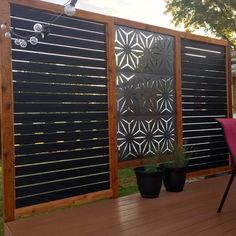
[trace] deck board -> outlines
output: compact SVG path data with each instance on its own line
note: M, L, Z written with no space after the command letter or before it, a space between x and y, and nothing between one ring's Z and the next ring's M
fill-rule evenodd
M77 207L58 211L15 221L6 224L7 230L5 236L52 236L85 236L83 235L92 236L119 235L123 236L142 235L149 236L158 235L171 235L175 236L184 235L202 235L200 236L223 235L232 236L236 235L236 203L235 199L236 191L236 181L232 186L221 215L216 213L217 208L228 180L229 176L225 176L204 180L186 185L184 191L180 193L168 193L163 191L157 199L143 199L137 194L128 196L85 205Z

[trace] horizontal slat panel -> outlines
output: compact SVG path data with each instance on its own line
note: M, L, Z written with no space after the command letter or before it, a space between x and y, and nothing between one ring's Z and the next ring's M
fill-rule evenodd
M14 70L25 71L31 72L31 71L35 72L46 73L51 72L49 73L60 74L77 75L81 75L100 76L106 76L106 72L105 68L97 68L87 67L89 68L82 67L68 66L64 65L48 64L44 64L34 63L19 61L13 61L13 66Z
M108 116L107 112L91 112L89 113L63 113L59 114L59 113L31 114L16 114L15 112L15 122L18 123L24 123L43 122L64 122L83 121L98 121L107 120Z
M224 110L208 110L204 111L200 110L188 111L189 110L185 111L184 112L184 116L196 117L201 116L217 116L224 115L226 116L227 114L227 110L226 109Z
M97 139L101 138L108 137L108 131L106 130L99 131L91 130L92 131L76 132L54 133L35 134L23 135L16 135L15 138L15 144L22 144L20 145L26 144L30 144L44 142L53 142L62 141L79 140L79 141L91 139Z
M29 145L16 146L15 149L16 154L20 155L22 154L26 154L39 153L55 151L66 150L81 149L97 147L102 146L108 146L108 142L107 138L103 138L105 139L95 140L90 140L74 142L75 141L68 142L56 143L52 143Z
M78 177L74 179L63 180L55 182L36 185L28 187L16 187L16 198L29 195L44 193L44 192L57 191L61 189L71 188L74 187L78 187L81 185L91 184L94 183L102 181L106 181L109 179L109 175L108 173L102 174L101 173L99 174L94 176L90 176L82 178Z
M204 104L200 103L184 103L183 102L182 107L184 110L188 109L192 109L196 110L200 109L215 110L222 110L226 109L226 105L228 104L219 104L215 103L217 104L208 103Z
M18 102L43 102L45 103L50 101L52 103L58 102L57 103L61 102L66 103L71 102L75 103L76 102L94 102L98 103L99 102L103 102L103 103L107 102L107 95L105 94L90 95L82 94L79 95L75 94L60 93L56 94L40 93L31 93L29 92L25 93L19 92L15 92L14 95L14 100Z
M81 186L77 188L76 187L74 188L62 190L58 190L57 192L40 194L41 195L31 196L18 199L20 198L18 198L16 202L16 206L17 208L27 206L41 203L64 198L66 197L70 197L83 194L99 191L107 189L109 189L110 186L108 181L103 181L105 182L95 183L91 184L87 186Z
M210 168L214 168L223 166L227 166L229 165L229 161L227 160L219 160L221 161L211 162L204 163L193 165L188 167L188 171L191 172L202 170L208 169Z
M224 53L217 53L210 51L205 50L201 50L197 48L196 47L195 49L193 44L192 48L188 47L190 48L182 47L181 53L186 55L187 54L195 55L197 58L197 56L202 58L206 58L209 61L217 59L221 59L224 58Z
M216 117L218 116L214 116L210 117L212 116L200 117L193 117L195 116L190 117L184 116L183 119L183 123L189 124L205 122L211 122L215 121L215 118L226 117L222 115L223 116Z
M48 13L43 11L39 11L35 9L27 8L23 6L12 4L11 11L11 15L15 16L22 17L29 19L34 19L35 22L41 21L48 22L51 18L55 16L57 14ZM56 22L59 24L66 26L69 25L69 26L77 28L79 24L81 29L87 30L100 32L104 32L104 24L94 22L81 19L64 16L61 16Z
M224 160L228 160L227 155L223 156L223 153L222 155L218 155L212 156L201 158L191 159L190 164L191 162L191 166L198 164L206 163L210 162L214 162L212 163Z
M226 79L225 78L213 77L209 76L209 77L198 75L188 75L186 74L182 76L182 82L189 82L200 83L204 83L213 84L213 86L216 84L221 84L223 87L226 83Z
M33 103L29 104L23 103L16 103L15 101L15 112L61 112L59 111L68 112L87 111L85 112L94 111L107 111L108 107L108 105L106 104L102 104L96 103L98 104L88 103L74 104L52 103L54 104L46 103Z
M77 177L82 177L88 175L94 175L98 174L102 172L108 172L109 170L109 166L108 164L98 165L94 166L88 166L76 169L76 167L70 170L67 170L58 172L54 172L45 174L41 174L30 176L22 176L24 177L18 176L16 179L16 186L22 186L32 184L42 183L52 181L70 178Z
M98 122L85 122L75 123L71 122L65 123L48 123L42 124L38 123L34 124L19 124L15 125L15 134L26 134L43 133L58 132L63 131L67 132L79 130L81 131L98 130L108 129L108 125L106 121L100 121Z
M196 145L200 143L206 143L213 142L224 141L224 137L223 134L217 135L210 135L208 134L203 136L189 137L184 137L184 142L186 145L190 145L191 146Z
M198 151L211 149L212 150L220 148L226 148L227 150L226 143L223 141L225 140L217 141L214 140L214 141L206 143L202 143L194 145L191 145L192 151L190 152L198 152Z
M195 62L189 61L188 62L184 61L182 63L182 68L184 69L188 68L195 69L197 68L199 70L209 70L221 72L225 73L225 68L226 70L225 64L219 65L212 65L204 64L203 62L203 64Z
M226 89L226 84L221 84L205 83L201 83L198 81L194 81L194 83L187 81L189 82L183 81L182 84L183 87L187 89L196 89L200 90L201 89L212 90L225 91Z
M182 46L185 46L190 47L197 48L205 50L209 50L207 51L211 50L212 51L224 53L225 52L225 48L224 46L212 44L200 42L201 41L191 40L183 39L181 40Z
M183 128L185 131L192 130L210 129L213 129L220 128L220 127L219 123L215 122L210 122L206 123L194 123L189 125L185 124L183 124Z
M221 78L225 78L225 73L221 73L213 71L197 70L199 69L184 68L186 69L182 68L185 70L182 71L183 75L187 75L200 76L212 77Z
M16 158L16 166L22 165L35 164L37 163L37 165L41 163L42 164L46 162L46 163L53 162L58 162L77 161L81 163L80 165L90 165L94 164L94 165L100 160L103 162L105 160L100 159L96 159L98 158L96 157L102 156L106 156L108 153L108 147L94 147L90 149L78 150L66 151L58 152L54 152L37 154L33 154L18 156ZM37 175L37 172L33 173Z
M64 55L58 53L52 54L51 54L47 52L42 52L37 50L36 52L32 50L33 51L27 50L22 50L17 48L12 50L12 55L15 60L30 61L49 64L47 63L53 63L57 62L59 64L79 66L92 67L98 67L105 68L106 66L106 62L104 59L94 58L81 58L81 55L77 56L67 55L64 52Z
M14 90L16 91L29 92L39 92L58 93L83 93L88 94L92 93L97 94L107 94L107 88L102 86L98 86L92 85L94 86L88 85L89 86L84 85L78 86L72 84L70 85L58 84L54 84L30 83L22 83L16 82L18 83L14 83Z
M72 170L76 171L76 170L85 168L87 166L93 166L108 165L108 156L101 156L95 158L87 159L83 158L83 159L78 158L74 160L70 160L61 162L55 162L47 163L47 162L39 164L34 165L18 166L16 168L16 173L18 177L16 178L23 176L34 176L51 173L58 173L60 172ZM64 178L62 174L60 178Z
M221 91L207 90L191 89L193 90L183 88L182 90L182 94L185 95L190 95L194 96L192 95L199 96L207 96L222 97L226 97L227 94L226 91Z
M194 137L212 135L218 135L222 134L222 130L220 129L211 129L207 130L202 130L186 131L184 129L183 134L184 139L186 137Z
M204 64L214 66L221 66L225 64L225 61L222 57L221 59L215 58L211 58L211 60L208 60L208 58L200 57L188 54L188 53L186 50L181 56L182 63L183 62L190 62Z
M202 102L218 104L218 103L220 104L225 103L226 105L227 101L227 98L225 97L217 97L201 96L193 95L189 95L187 96L182 96L182 100L184 103L187 102Z
M101 32L90 30L85 30L80 28L80 25L81 21L79 20L77 21L77 25L76 27L72 27L68 25L64 25L66 26L64 27L57 22L54 22L56 23L50 25L50 32L45 38L50 37L50 33L72 37L78 38L91 39L98 41L105 41L104 28L104 24L102 27ZM26 34L30 33L26 31L28 30L32 30L33 26L36 22L32 22L26 19L25 16L18 17L16 18L15 16L10 18L13 24L16 29L16 32L22 35ZM47 26L42 20L37 21Z

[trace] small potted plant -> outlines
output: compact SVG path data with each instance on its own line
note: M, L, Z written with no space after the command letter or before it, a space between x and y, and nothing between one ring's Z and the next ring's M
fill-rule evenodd
M135 176L136 174L137 184L138 188L142 197L147 198L154 198L159 196L160 191L162 183L163 176L163 172L159 165L162 154L159 152L155 152L155 154L147 156L144 161L145 165L143 166L134 168Z
M186 151L188 151L187 148L182 145L176 144L175 144L173 148L172 152L170 155L170 161L169 161L163 165L163 170L164 174L163 178L165 187L167 191L172 192L179 192L183 191L184 185L185 185L187 168L188 160Z

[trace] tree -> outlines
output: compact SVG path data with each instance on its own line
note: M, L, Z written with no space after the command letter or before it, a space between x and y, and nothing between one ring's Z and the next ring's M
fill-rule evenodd
M207 31L214 33L218 37L225 39L231 42L232 46L236 48L236 0L175 0L166 0L166 13L171 13L173 17L173 22L177 26L183 24L186 30L191 32L202 27Z

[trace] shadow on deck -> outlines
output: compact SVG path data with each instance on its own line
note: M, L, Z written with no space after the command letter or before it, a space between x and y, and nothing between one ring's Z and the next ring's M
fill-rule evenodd
M153 199L143 199L137 194L110 200L99 202L42 215L16 221L5 224L5 236L82 236L86 235L90 236L121 235L125 235L129 236L136 235L143 235L147 236L152 235L158 236L163 235L172 235L176 236L191 235L201 235L214 236L219 235L236 236L236 203L235 199L236 193L236 181L233 183L221 215L216 213L217 208L228 180L229 176L223 176L210 179L204 180L186 185L183 193L168 193L164 191L160 194L159 198Z

